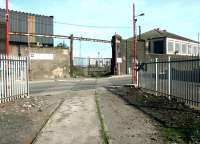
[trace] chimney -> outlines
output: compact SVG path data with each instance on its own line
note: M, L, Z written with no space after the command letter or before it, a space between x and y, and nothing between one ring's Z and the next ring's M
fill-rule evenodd
M141 26L139 26L139 40L141 40Z

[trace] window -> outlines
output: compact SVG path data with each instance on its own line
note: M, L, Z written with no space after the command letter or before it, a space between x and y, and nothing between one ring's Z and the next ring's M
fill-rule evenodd
M158 40L153 42L153 48L154 46L153 52L157 54L164 54L164 41L162 40Z
M188 45L188 53L189 55L193 55L192 48L192 46L190 45Z
M168 41L168 53L173 53L174 51L174 42L172 41Z
M150 53L150 42L148 40L145 44L146 48L146 53Z
M187 54L187 44L182 44L182 54Z
M198 55L198 47L197 46L193 46L193 55L196 55L194 56Z
M200 47L199 45L198 52L199 57L200 55Z
M176 54L181 52L181 44L178 42L176 42L175 45L175 52Z

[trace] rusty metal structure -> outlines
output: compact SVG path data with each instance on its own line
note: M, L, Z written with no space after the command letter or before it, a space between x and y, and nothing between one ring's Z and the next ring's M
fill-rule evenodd
M133 2L133 40L132 55L132 84L137 84L137 77L136 64L137 66L136 61L136 52L137 54L136 47L136 37L137 39L136 32L136 23L137 19L136 21L135 10L135 5Z
M6 8L5 19L6 23L5 21L6 25L6 54L9 58L10 52L10 42L9 44L10 39L9 30L9 17L8 4L8 0L6 0Z

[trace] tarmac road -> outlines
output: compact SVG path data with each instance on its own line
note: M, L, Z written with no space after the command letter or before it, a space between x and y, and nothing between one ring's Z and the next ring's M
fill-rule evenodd
M30 94L34 96L37 95L46 95L58 93L62 93L70 90L74 91L87 90L91 90L96 88L97 87L113 85L120 85L129 84L131 83L131 79L130 76L124 76L122 77L117 77L99 78L98 81L94 78L95 79L80 79L61 81L51 81L31 82L30 85Z

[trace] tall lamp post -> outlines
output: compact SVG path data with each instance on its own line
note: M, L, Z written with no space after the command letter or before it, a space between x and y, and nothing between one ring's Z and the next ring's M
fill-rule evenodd
M136 31L136 24L137 20L136 17L143 16L144 16L144 13L142 13L138 15L135 14L135 5L133 2L133 39L132 54L132 63L131 61L132 65L132 84L137 84L137 72L136 67L137 65L136 58L137 51L136 48L137 50L136 45L137 38Z
M8 0L6 0L6 12L5 16L6 24L6 56L9 57L10 53L9 39L9 15L8 4Z

